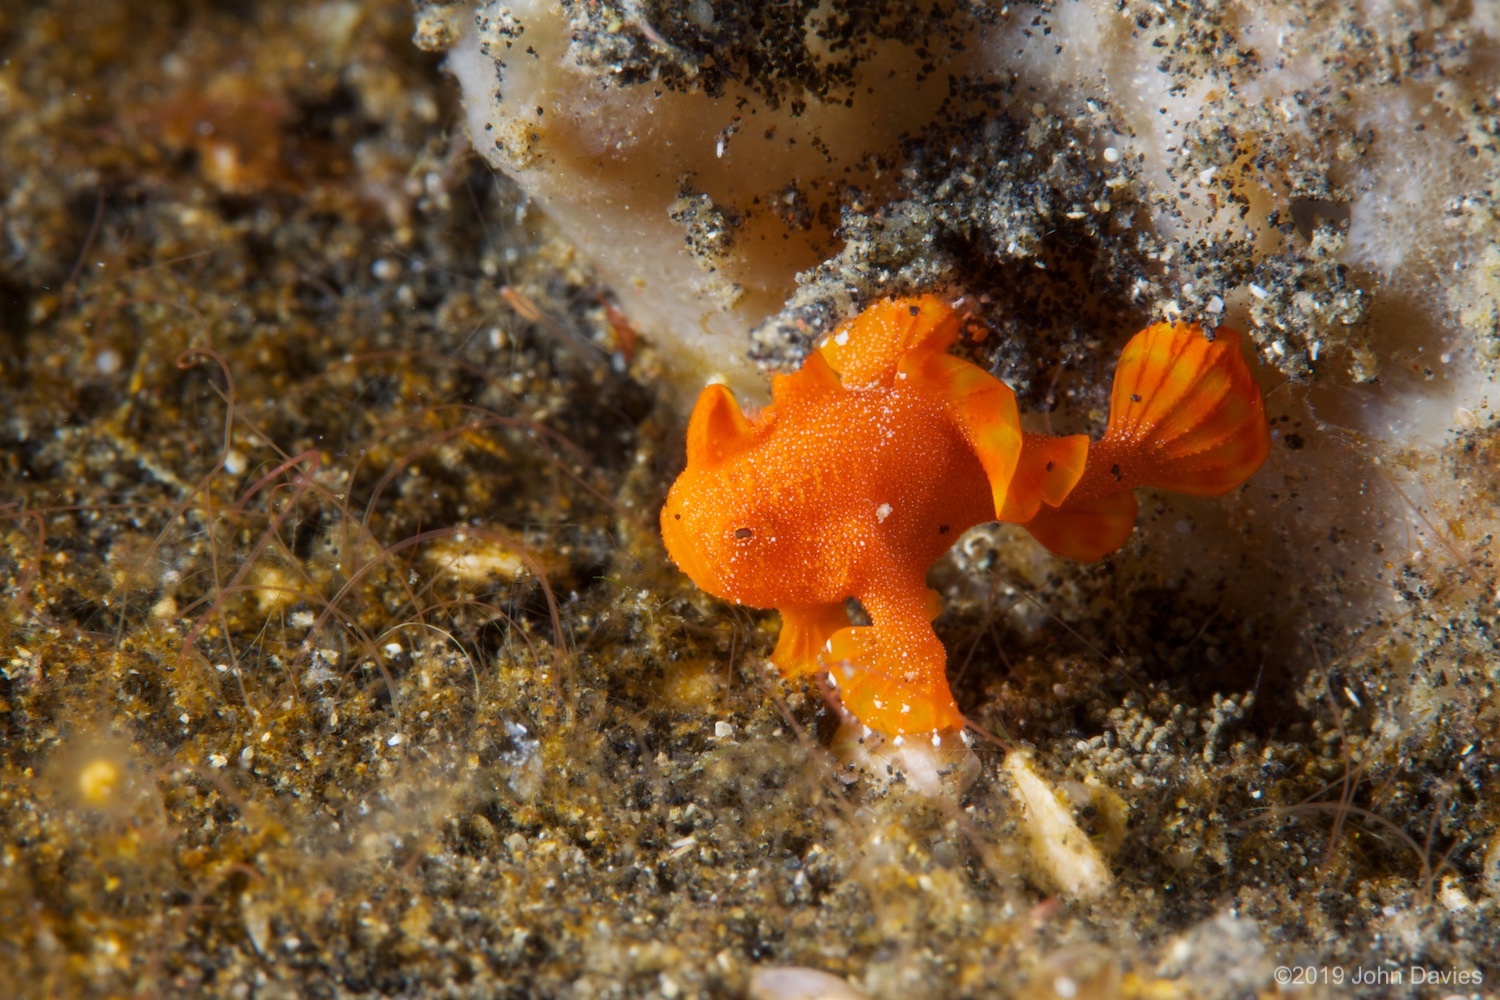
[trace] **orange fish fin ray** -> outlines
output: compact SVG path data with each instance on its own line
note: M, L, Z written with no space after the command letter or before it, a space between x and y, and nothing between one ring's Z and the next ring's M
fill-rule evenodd
M813 673L821 669L819 660L829 639L837 632L850 626L849 619L843 601L825 605L779 609L782 622L780 635L771 659L785 677L791 678Z
M687 454L688 464L716 465L746 447L754 439L754 430L729 389L721 384L710 384L702 390L691 414L687 432Z
M908 354L899 364L898 377L918 391L928 393L942 404L977 456L990 483L997 517L1006 506L1023 449L1023 439L1015 396L1010 388L979 367L951 355L923 350Z
M1262 395L1240 350L1240 335L1221 327L1210 342L1196 325L1157 323L1138 334L1126 345L1115 374L1109 425L1103 442L1111 453L1121 455L1123 484L1152 486L1195 495L1217 495L1239 486L1261 466L1270 451L1270 435Z
M902 358L914 350L943 352L957 340L960 333L958 319L952 308L935 296L924 296L883 299L869 306L858 315L839 324L818 348L847 386L857 387L886 382L893 377Z
M1007 494L1004 507L998 510L999 521L1021 524L1032 519L1043 504L1055 507L1061 505L1083 476L1088 456L1089 438L1082 434L1062 437L1025 433L1018 463Z
M1126 490L1111 493L1089 500L1057 507L1043 506L1023 526L1034 538L1055 555L1082 561L1096 561L1117 550L1128 540L1136 521L1138 506L1133 491Z

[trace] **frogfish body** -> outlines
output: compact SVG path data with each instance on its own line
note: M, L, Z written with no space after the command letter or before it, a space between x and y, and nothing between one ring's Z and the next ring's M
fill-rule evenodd
M926 586L925 573L967 528L994 520L1019 524L1055 554L1094 561L1120 548L1134 528L1137 486L1154 486L1203 496L1223 493L1240 485L1261 466L1271 446L1264 406L1234 332L1220 328L1210 341L1197 326L1155 324L1129 341L1116 370L1108 429L1100 441L1023 432L1013 391L985 371L946 352L960 335L958 316L941 300L927 296L881 300L835 330L795 373L772 379L773 404L748 419L723 385L704 388L688 424L686 468L670 490L660 518L667 552L701 589L731 602L779 610L783 628L771 659L789 679L826 670L846 709L870 729L889 735L937 732L965 725L946 680L946 653L930 624L940 611L938 595ZM873 624L853 627L845 609L847 598L858 597Z

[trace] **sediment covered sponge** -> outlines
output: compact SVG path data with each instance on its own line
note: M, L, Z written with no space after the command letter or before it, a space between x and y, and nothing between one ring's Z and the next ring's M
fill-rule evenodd
M782 87L757 82L749 71L706 85L704 66L679 71L693 79L637 80L633 62L619 53L633 45L667 59L674 50L646 20L614 20L595 5L566 5L550 0L510 0L483 4L445 20L427 16L428 47L449 47L449 65L462 84L470 133L477 149L491 165L520 182L569 239L585 251L635 324L665 347L661 358L678 384L699 386L709 374L720 374L745 395L756 391L760 376L746 359L747 331L783 306L798 272L820 263L837 248L834 230L851 188L872 191L888 186L900 138L923 129L948 95L948 75L934 70L909 37L895 37L900 17L871 25L838 6L797 21L803 58L766 69ZM712 4L689 5L699 33L719 38L734 26L716 24ZM767 12L767 29L784 28L785 12Z

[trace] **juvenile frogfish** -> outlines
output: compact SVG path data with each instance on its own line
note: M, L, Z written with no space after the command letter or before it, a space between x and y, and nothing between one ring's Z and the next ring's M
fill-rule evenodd
M1055 437L1022 430L1014 392L986 371L946 352L960 336L959 317L944 302L926 296L881 300L836 329L795 373L772 378L773 404L747 418L725 386L710 384L698 398L687 429L687 467L670 489L660 520L670 558L702 589L730 602L779 610L783 625L771 659L788 679L826 671L846 710L872 730L892 736L950 730L966 724L946 681L946 651L931 626L941 602L924 580L931 565L970 526L996 520L1020 524L1053 553L1095 561L1120 548L1134 528L1137 487L1152 486L1195 495L1218 495L1239 486L1261 466L1271 446L1264 404L1234 332L1220 327L1209 339L1197 325L1153 324L1129 341L1116 369L1107 431L1097 442L1084 435ZM845 605L850 596L859 599L872 624L852 626Z

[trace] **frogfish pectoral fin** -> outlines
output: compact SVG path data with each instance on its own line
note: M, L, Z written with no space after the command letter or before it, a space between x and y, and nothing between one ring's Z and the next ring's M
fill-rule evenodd
M946 680L946 651L929 626L923 623L924 636L911 627L897 631L879 625L844 628L833 635L822 654L822 662L845 708L869 728L884 735L897 736L962 728L965 723Z

